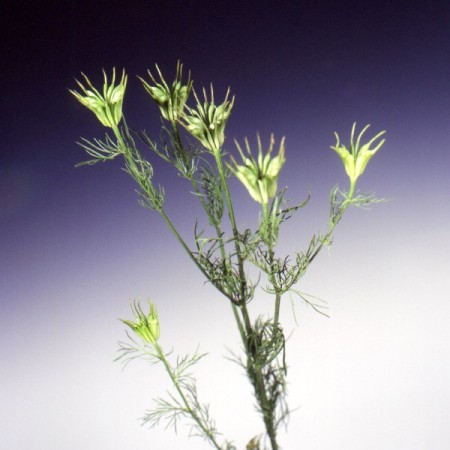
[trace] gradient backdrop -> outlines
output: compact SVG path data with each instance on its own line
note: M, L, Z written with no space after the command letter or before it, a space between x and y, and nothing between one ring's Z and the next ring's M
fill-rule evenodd
M243 450L247 441L263 430L253 409L249 385L238 367L223 358L227 348L240 348L229 305L203 280L156 215L138 206L133 184L116 162L74 170L74 165L86 157L74 142L81 136L102 138L105 130L69 93L81 71L101 83L101 69L125 68L130 75L124 110L130 125L158 134L158 111L135 77L158 64L171 80L178 59L191 69L197 88L213 82L219 99L230 85L237 99L227 130L227 149L233 152L232 138L254 137L258 130L266 144L271 132L287 138L287 162L280 179L280 187L288 185L291 202L303 199L310 188L313 195L310 204L286 225L280 247L287 252L303 249L312 234L327 228L329 191L337 183L344 187L347 181L340 159L330 150L336 130L347 143L352 123L372 123L371 134L387 129L387 142L369 165L358 187L392 200L366 211L351 209L337 229L333 248L320 254L299 288L329 302L330 320L296 302L297 327L287 298L283 312L284 328L291 337L288 343L290 404L293 409L289 431L280 433L281 448L312 450L447 450L450 446L450 263L450 5L447 0L422 2L390 1L151 1L129 1L84 1L2 2L2 60L0 200L1 245L0 262L0 436L4 450L159 450L208 448L201 440L187 438L188 429L182 426L178 433L140 427L138 418L169 385L161 367L136 362L123 371L115 359L118 340L124 338L124 326L116 319L130 317L129 303L134 297L150 298L159 306L162 345L181 354L200 348L211 355L198 367L200 396L209 402L218 427ZM166 187L168 211L188 239L199 209L180 178L155 160L156 179ZM258 208L235 179L231 181L242 226L255 226ZM252 303L252 312L269 310L270 300L262 294Z

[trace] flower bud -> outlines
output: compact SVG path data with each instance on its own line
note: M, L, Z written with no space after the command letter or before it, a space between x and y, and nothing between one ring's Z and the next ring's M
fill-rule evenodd
M103 71L104 77L103 94L100 93L92 84L86 75L82 74L88 87L84 87L77 79L77 83L82 90L83 94L73 90L69 90L77 99L81 103L93 112L104 126L112 128L117 127L122 118L122 107L127 81L127 76L123 70L121 80L119 84L115 87L115 69L113 69L112 79L109 85L105 71Z
M202 145L214 154L220 151L225 139L224 131L234 103L234 97L228 102L229 89L222 104L216 105L214 99L213 87L211 85L211 100L207 99L206 91L203 89L204 97L204 102L202 105L194 90L194 94L197 104L195 109L186 106L186 111L181 118L181 123L191 135L200 141Z
M158 339L159 339L160 333L159 323L156 308L154 305L149 302L150 310L147 316L143 311L138 301L131 308L134 315L137 320L138 321L134 322L129 320L122 320L122 322L129 326L137 335L141 337L144 342L149 343L155 344Z
M232 165L228 163L228 167L233 173L244 185L253 199L262 204L267 204L270 198L276 197L277 189L277 181L280 172L285 163L285 156L284 137L282 138L277 156L271 157L273 146L275 142L272 133L269 148L265 156L263 155L261 141L259 135L257 135L258 145L258 156L256 161L251 154L251 150L247 139L245 139L245 143L248 156L246 156L237 142L235 142L243 161L244 165L239 165L232 156Z
M364 171L369 161L385 142L383 138L372 150L370 147L375 141L385 133L385 131L380 132L367 143L363 145L360 145L361 138L370 125L367 125L360 133L355 144L354 139L356 124L355 122L352 128L350 140L350 150L340 144L340 140L338 134L334 133L337 140L336 145L331 147L331 149L335 150L343 162L345 170L350 180L350 191L352 194L358 178Z
M151 80L154 85L151 85L141 78L140 79L145 89L156 103L158 104L161 114L164 119L174 123L178 120L182 113L189 94L192 87L192 82L189 74L187 84L182 84L182 71L183 65L177 62L176 77L170 88L166 82L158 66L156 64L156 68L161 82L158 82L149 70L148 73Z

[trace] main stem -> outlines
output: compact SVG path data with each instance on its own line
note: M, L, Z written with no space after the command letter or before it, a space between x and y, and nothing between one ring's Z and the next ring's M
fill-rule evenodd
M220 150L217 150L214 154L215 159L219 174L227 205L228 215L230 220L238 261L238 269L241 282L241 297L242 301L240 307L244 322L246 331L249 336L252 332L252 328L246 304L245 302L246 280L241 249L238 239L238 233L234 211L223 165L222 159L220 154Z
M242 340L245 341L245 332L237 307L234 303L230 302L235 320ZM225 262L226 255L220 225L214 222L214 225L217 237L220 242L220 249L222 258ZM197 195L206 214L210 214L198 187L198 185L194 177L190 177L190 181ZM182 149L183 145L179 129L176 122L172 122L172 127L174 131L177 145ZM181 240L184 248L195 263L205 275L208 278L205 272L199 265L192 253L183 240ZM165 217L165 219L172 231L180 242L181 237L171 223Z
M272 273L269 273L268 276L271 283L274 288L275 294L275 303L273 323L273 335L275 336L277 332L278 328L279 319L281 303L281 298L282 294L280 289ZM268 248L270 265L272 271L272 267L274 259L274 253L273 242L270 238L269 242L266 243ZM262 203L263 220L268 223L269 217L269 212L267 203Z
M253 374L252 379L254 383L255 394L260 405L267 434L271 443L272 450L278 450L278 445L276 439L276 427L274 423L274 412L271 407L268 400L265 388L265 383L262 371L262 367L254 362L252 356L247 337L253 336L253 330L247 308L246 302L242 301L240 308L243 318L247 334L247 336L243 336L243 343L246 351L248 368ZM244 263L240 245L238 239L238 233L234 211L222 161L219 149L214 154L227 205L228 214L232 229L238 261L238 267L241 284L241 298L245 300L246 281L244 269Z

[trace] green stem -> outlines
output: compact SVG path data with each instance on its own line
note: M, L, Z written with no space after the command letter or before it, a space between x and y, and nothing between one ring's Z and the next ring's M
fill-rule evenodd
M325 242L327 242L331 236L335 228L340 221L347 208L351 203L355 187L354 183L351 183L349 191L347 197L344 201L340 207L339 213L336 219L330 224L327 232L325 236L321 240L319 244L307 261L309 265L315 258L323 247Z
M230 301L233 312L234 317L240 334L243 341L245 340L245 333L241 319L239 315L238 309L236 305ZM220 243L220 248L222 259L225 260L226 256L221 230L219 225L214 224L215 231ZM203 197L202 197L197 184L192 177L191 182L197 195L199 198L204 210L208 214L208 210L204 201ZM208 276L205 274L206 278Z
M170 219L162 208L158 210L158 211L164 220L171 232L172 232L179 243L194 263L203 274L207 278L208 278L207 274L198 262L190 249L173 224ZM133 156L130 152L118 128L114 126L113 131L123 151L124 157L126 161L129 165L132 172L139 173L139 170L136 165L134 161ZM139 180L135 178L135 179L139 184Z
M267 220L268 218L268 203L262 203L262 207L263 215L264 220Z
M241 249L238 240L238 233L235 216L227 181L226 178L220 151L214 152L214 155L220 178L226 201L228 213L232 229L238 262L238 269L241 282L241 299L245 300L246 283L246 279ZM244 322L246 331L248 335L251 335L252 331L251 323L245 301L242 301L240 307Z
M236 305L231 302L234 317L240 334L243 341L245 340L245 333L242 322L240 318L238 310ZM199 188L197 183L193 176L189 179L194 189L206 214L209 216L209 212L205 202ZM217 238L219 239L222 259L225 260L226 254L221 231L220 225L214 222L214 226L216 233ZM183 144L177 123L175 121L172 125L175 132L176 141L180 148L183 148ZM189 256L193 257L190 251L186 245L185 249L187 249ZM176 231L172 225L172 232ZM205 272L200 268L207 278L208 278ZM196 260L195 261L196 265L199 266Z
M350 201L353 196L355 188L356 182L357 181L351 181L350 184L350 186L348 194L348 198Z
M278 327L282 295L281 290L276 281L273 275L273 264L275 255L272 238L268 240L267 244L266 242L269 254L270 273L268 273L269 280L272 285L274 289L275 295L275 302L273 324L273 329L274 337L277 332ZM269 224L269 212L267 203L263 203L262 206L263 217L263 221Z
M280 312L281 300L281 293L277 291L275 294L275 307L274 311L273 328L274 333L276 333L278 328Z
M247 362L250 366L249 369L253 374L255 394L261 407L266 430L271 443L272 450L278 450L278 445L276 441L276 430L274 424L274 412L269 404L265 389L265 384L262 372L262 367L253 361L248 340L243 335L244 339L243 343L247 356ZM222 161L219 150L214 155L226 200L228 213L232 229L238 261L238 267L241 283L241 299L245 298L246 281L244 270L242 253L238 239L238 233L234 211ZM248 338L253 335L253 331L246 303L243 301L240 306L241 313L243 317ZM265 213L267 214L267 204Z
M156 341L154 347L160 359L164 364L165 368L169 375L185 407L185 412L190 415L202 431L207 438L211 443L217 450L222 450L221 446L218 444L210 430L205 426L201 419L200 419L184 394L175 376L172 368L170 364L167 360L162 349Z

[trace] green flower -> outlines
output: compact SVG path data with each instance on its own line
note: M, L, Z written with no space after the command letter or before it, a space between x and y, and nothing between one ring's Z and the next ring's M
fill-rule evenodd
M158 339L160 335L160 331L158 317L156 309L154 305L149 302L150 310L147 316L143 311L138 301L131 308L134 315L137 320L138 321L134 322L129 320L122 320L122 322L129 326L135 333L141 337L144 342L149 343L155 344Z
M385 142L383 138L374 148L370 148L375 141L385 133L385 130L379 133L364 145L360 145L361 138L370 125L366 125L359 135L355 144L354 139L356 124L355 122L352 128L350 140L350 150L340 144L340 140L338 134L334 133L336 137L337 141L336 145L331 147L331 149L335 150L343 162L346 172L350 179L350 194L352 194L358 177L363 173L369 161Z
M109 85L105 71L103 71L104 76L103 95L94 87L86 75L82 73L88 87L84 87L77 79L76 81L83 92L83 94L73 90L69 90L77 99L81 103L93 112L104 126L112 128L117 127L122 118L122 106L127 80L127 76L123 69L121 82L115 87L115 69L113 69L112 79Z
M271 157L272 150L275 142L272 133L269 148L265 156L263 156L261 140L257 134L258 146L258 154L257 161L253 158L249 144L246 138L245 143L248 156L245 155L237 141L235 142L243 161L244 165L239 165L233 157L231 157L233 165L227 164L229 168L233 173L244 185L254 200L262 204L267 204L269 199L274 197L277 192L277 182L279 174L285 162L285 156L284 137L282 138L277 156Z
M139 77L145 89L156 103L158 104L163 118L172 122L175 123L181 115L192 87L192 82L190 79L190 73L188 76L187 84L182 84L182 72L183 66L178 61L176 71L176 76L171 88L164 79L158 66L156 64L156 68L161 82L158 82L149 70L148 73L153 85L148 84L145 80Z
M192 108L186 106L186 111L181 118L181 123L187 130L190 134L200 141L202 145L214 154L219 152L225 140L224 133L226 123L230 115L234 102L234 97L228 102L229 88L222 104L215 105L214 98L213 88L211 84L211 100L208 101L205 89L203 89L204 99L204 103L202 104L193 90L196 101L196 109Z

